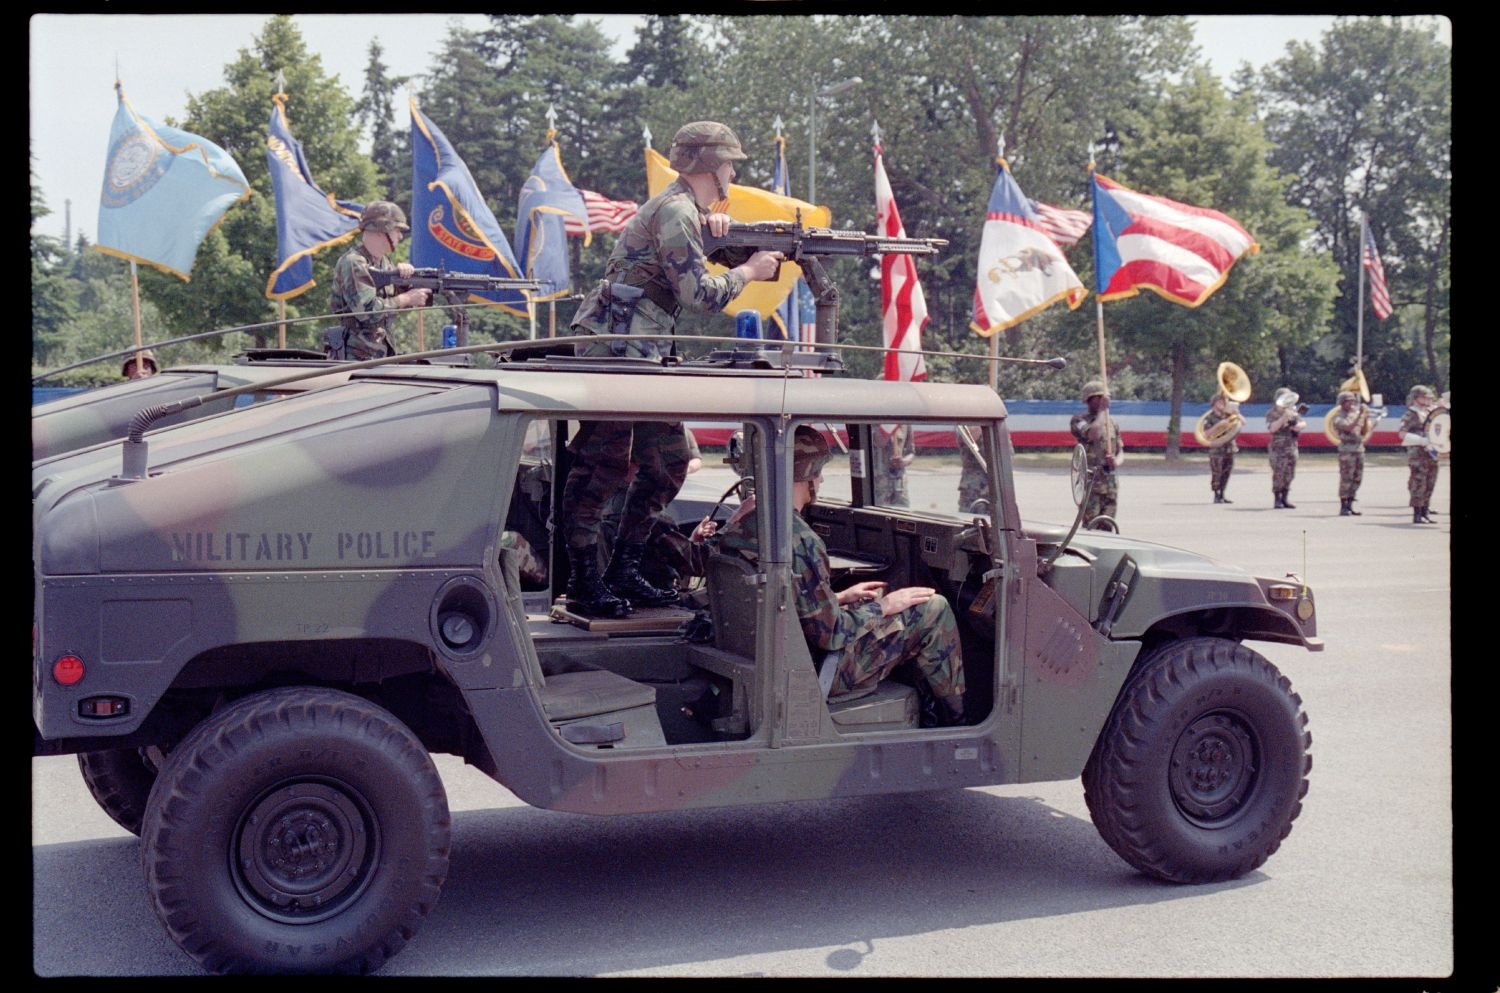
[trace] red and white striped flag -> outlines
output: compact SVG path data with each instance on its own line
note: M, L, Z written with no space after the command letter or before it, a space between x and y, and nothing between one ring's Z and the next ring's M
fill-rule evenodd
M881 262L881 297L884 348L901 350L885 352L884 378L888 380L919 381L927 377L921 342L921 332L929 317L923 292L919 283L913 255L884 253ZM878 141L874 146L874 170L878 233L887 237L906 237L883 164L883 150Z
M1087 211L1061 208L1033 200L1031 203L1037 213L1041 229L1052 238L1055 243L1062 247L1074 246L1092 223L1092 214Z
M1388 292L1382 264L1367 219L1362 221L1362 264L1368 273L1372 309L1378 319L1386 319L1393 311L1391 299Z
M638 205L632 201L617 201L611 200L594 191L579 189L586 207L589 232L609 231L616 234L622 231L625 225L638 211ZM585 233L584 225L574 216L569 215L565 217L565 231L569 235L582 237Z

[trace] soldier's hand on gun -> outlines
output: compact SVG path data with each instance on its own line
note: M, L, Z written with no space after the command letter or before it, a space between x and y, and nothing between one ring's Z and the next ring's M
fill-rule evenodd
M415 267L411 264L406 262L396 263L395 271L397 276L403 279L409 278L415 273Z
M720 212L708 214L705 223L710 233L715 237L721 237L726 234L733 219L729 214Z
M837 600L840 605L845 605L869 602L878 599L885 591L887 584L880 581L865 581L853 585L837 593Z
M756 251L742 267L751 281L770 281L776 278L785 255L781 252Z
M431 301L432 291L427 288L412 288L400 294L393 300L399 307L420 307L425 306Z

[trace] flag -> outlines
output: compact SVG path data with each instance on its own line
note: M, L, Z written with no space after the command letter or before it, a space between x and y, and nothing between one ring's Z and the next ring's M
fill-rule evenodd
M268 299L284 300L298 296L315 286L312 276L312 257L318 250L353 239L362 211L362 205L338 200L321 190L313 180L300 143L291 135L285 112L286 93L279 93L274 96L266 144L266 157L275 196L277 240L277 265L268 278L266 293Z
M188 281L199 245L233 204L250 196L250 186L236 161L217 145L195 134L160 125L134 112L117 82L117 111L112 124L97 229L96 247L107 254L148 265Z
M927 375L922 349L921 332L928 320L925 298L919 282L913 255L887 252L881 256L881 308L883 323L883 346L888 349L898 349L884 353L884 379L921 382ZM883 147L877 142L874 146L874 176L877 234L884 237L906 238L905 233L883 163Z
M1094 205L1094 241L1096 290L1102 302L1136 295L1140 288L1150 289L1168 300L1190 307L1199 306L1223 283L1231 266L1246 252L1257 253L1259 246L1243 227L1223 213L1129 190L1095 172L1091 174Z
M1013 326L1054 304L1065 302L1071 310L1078 307L1088 292L1066 259L1034 203L1023 195L1004 159L999 159L997 176L989 201L979 252L972 329L985 338Z
M1392 312L1392 305L1386 283L1382 264L1367 219L1362 219L1362 265L1368 272L1369 283L1372 308L1377 318L1382 320L1388 318Z
M633 201L614 201L592 190L579 189L587 214L587 223L571 215L564 216L565 232L570 236L584 236L590 233L602 231L617 233L622 232L626 224L638 211L638 205Z
M412 124L413 175L412 226L410 261L414 266L510 278L522 278L509 242L480 193L470 172L441 131L419 111L414 98L409 102ZM491 304L516 315L529 316L528 298L524 291L510 290L468 294L468 302Z
M765 337L774 340L794 340L800 337L799 328L799 306L800 294L806 291L805 280L798 278L790 289L785 299L771 314ZM790 193L789 171L786 160L785 137L779 134L776 138L777 152L772 181L772 193L787 197Z
M1046 233L1061 247L1072 247L1089 228L1093 220L1091 212L1081 210L1060 208L1033 200L1029 202L1036 213L1042 230Z
M796 283L796 294L798 306L797 317L800 326L799 331L799 339L805 344L811 345L816 343L816 302L813 293L804 279L798 279Z
M549 140L549 144L537 160L519 195L515 237L515 255L521 264L527 277L541 281L543 285L533 296L533 300L549 300L567 296L571 291L570 266L564 226L567 217L583 223L588 215L583 198L569 180L560 160L560 151L555 140ZM589 243L591 235L584 233L585 244Z
M800 215L803 227L828 227L832 215L829 209L753 187L730 184L728 202L715 205L740 223L776 220L795 220ZM791 262L783 262L777 281L753 281L723 309L725 313L733 314L745 309L756 309L767 322L801 274L800 267ZM647 146L645 152L648 189L651 196L657 195L676 179L678 173L671 169L666 158ZM708 262L708 272L715 274L727 271L727 267Z

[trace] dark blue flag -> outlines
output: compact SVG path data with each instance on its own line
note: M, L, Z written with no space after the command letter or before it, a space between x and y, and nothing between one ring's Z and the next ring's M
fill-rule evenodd
M415 99L409 101L412 122L413 198L410 262L415 266L510 278L522 278L509 242L480 193L468 169L441 131L418 110ZM525 291L506 290L469 294L468 302L491 304L513 314L529 316L529 302Z
M582 195L572 184L563 169L557 144L552 140L536 162L519 195L515 241L515 253L527 276L543 283L533 300L548 300L567 296L572 291L565 222L570 219L587 224L587 211ZM591 236L585 231L585 245Z
M363 205L334 199L314 182L300 143L291 135L285 112L286 93L274 95L267 140L266 156L275 195L277 226L277 265L268 279L266 297L282 301L298 296L315 286L312 274L312 257L318 250L350 240L354 236Z

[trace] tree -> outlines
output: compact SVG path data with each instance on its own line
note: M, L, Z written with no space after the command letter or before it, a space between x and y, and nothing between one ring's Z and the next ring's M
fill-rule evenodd
M1260 85L1272 163L1294 179L1288 195L1315 218L1314 243L1332 254L1343 277L1332 327L1322 339L1292 356L1297 364L1315 371L1317 378L1305 384L1306 396L1328 395L1347 375L1357 352L1360 221L1367 216L1379 247L1396 312L1387 321L1374 320L1365 301L1363 353L1365 371L1373 389L1404 395L1405 387L1424 378L1443 389L1449 348L1452 52L1438 39L1432 18L1361 18L1339 18L1318 45L1290 44L1286 55L1249 80Z
M1242 257L1223 284L1205 303L1191 309L1149 294L1104 304L1106 334L1131 364L1170 369L1170 413L1166 458L1177 458L1181 405L1186 395L1207 401L1218 388L1211 370L1221 361L1234 361L1249 372L1252 384L1273 379L1278 347L1310 341L1326 326L1337 275L1328 254L1306 248L1312 222L1304 210L1286 204L1286 180L1267 164L1269 146L1246 94L1232 100L1206 68L1198 68L1167 88L1162 101L1144 111L1134 138L1122 144L1123 167L1113 178L1143 192L1224 212L1248 229L1260 244L1259 254Z
M410 174L410 134L395 127L395 93L409 82L409 77L390 75L389 68L383 61L383 50L378 39L372 39L369 45L363 92L355 117L361 126L369 130L371 149L370 155L379 173L380 198L395 201L399 192L408 185Z

